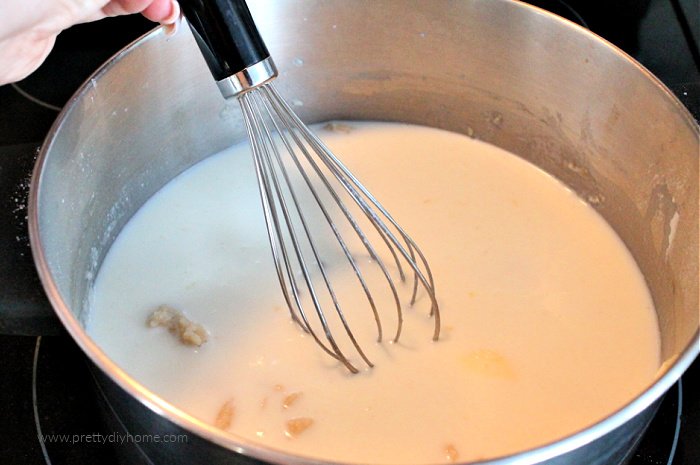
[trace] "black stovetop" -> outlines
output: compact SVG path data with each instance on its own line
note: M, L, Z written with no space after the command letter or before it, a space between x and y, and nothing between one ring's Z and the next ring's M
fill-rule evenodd
M60 109L88 75L116 51L153 26L139 17L111 19L76 27L59 36L55 49L37 72L16 85L0 87L0 358L0 403L6 411L0 417L0 464L116 464L123 448L114 442L97 443L98 434L108 437L114 430L105 426L99 414L101 401L95 391L86 359L55 318L40 286L31 258L26 229L26 200L32 167L38 148ZM636 58L669 86L696 117L700 119L700 55L698 51L700 8L695 0L536 0L530 2L576 21L611 41ZM629 465L700 465L700 361L696 361L678 384L671 388ZM39 436L62 435L62 439L41 442ZM125 463L142 463L132 456Z

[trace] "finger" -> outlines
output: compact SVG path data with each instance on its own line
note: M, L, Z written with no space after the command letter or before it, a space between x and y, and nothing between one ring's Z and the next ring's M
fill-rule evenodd
M154 0L147 8L142 11L143 16L152 21L164 24L172 24L177 20L180 14L179 4L173 0Z
M108 16L118 16L139 13L145 10L150 4L155 2L152 0L112 0L102 8L103 13Z

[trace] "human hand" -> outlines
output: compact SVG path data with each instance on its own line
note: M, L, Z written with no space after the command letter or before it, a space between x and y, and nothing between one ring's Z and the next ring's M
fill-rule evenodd
M180 10L176 0L18 0L0 0L0 85L21 80L39 67L51 50L58 34L62 31L76 24L93 21L107 17L138 13L153 21L171 25L179 18Z

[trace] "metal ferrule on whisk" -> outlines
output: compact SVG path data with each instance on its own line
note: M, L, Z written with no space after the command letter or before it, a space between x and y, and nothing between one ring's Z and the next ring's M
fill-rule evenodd
M217 82L217 85L224 98L230 98L235 97L247 91L257 88L266 83L274 79L278 74L276 67L271 57L265 59Z

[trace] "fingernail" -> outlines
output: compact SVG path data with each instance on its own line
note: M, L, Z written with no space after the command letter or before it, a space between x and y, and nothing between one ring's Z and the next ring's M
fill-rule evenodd
M181 18L181 10L177 1L173 0L171 2L171 13L166 19L162 21L165 29L165 34L169 36L177 32L179 23Z
M168 17L161 21L162 24L175 24L179 19L181 15L181 11L178 2L173 0L171 2L171 12Z

